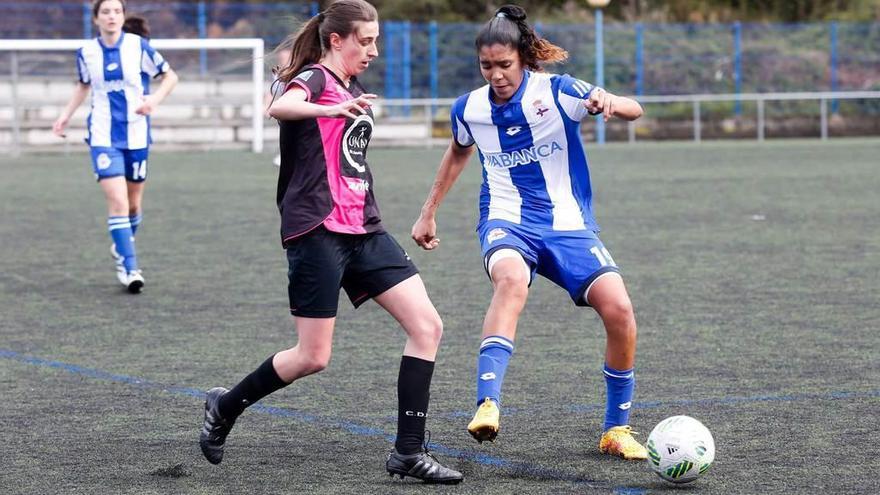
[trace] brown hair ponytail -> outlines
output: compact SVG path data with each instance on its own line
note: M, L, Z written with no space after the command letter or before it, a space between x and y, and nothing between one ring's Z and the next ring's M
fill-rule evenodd
M482 47L498 44L516 48L520 56L523 66L530 70L539 71L543 70L540 63L553 63L565 61L568 57L568 52L561 48L540 37L526 21L526 11L517 5L504 5L497 10L494 17L482 27L476 38L476 47L478 51Z
M303 25L297 32L286 39L275 49L276 53L285 49L291 49L290 63L286 67L280 68L276 71L278 80L287 83L297 75L305 66L319 62L323 54L330 46L330 37L334 32L344 39L355 31L355 22L369 22L378 20L378 14L374 6L364 0L338 0L329 5L326 10L314 16Z
M132 33L145 38L149 39L151 35L151 28L146 18L138 15L126 15L123 26L123 30L129 33Z

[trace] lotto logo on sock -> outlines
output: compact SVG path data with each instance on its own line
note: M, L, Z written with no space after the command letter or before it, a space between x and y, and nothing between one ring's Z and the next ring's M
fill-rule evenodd
M620 404L618 407L622 410L626 410L630 409L632 404L631 401Z
M480 374L480 379L484 381L488 381L493 380L496 378L496 374L493 372L488 372L481 375Z

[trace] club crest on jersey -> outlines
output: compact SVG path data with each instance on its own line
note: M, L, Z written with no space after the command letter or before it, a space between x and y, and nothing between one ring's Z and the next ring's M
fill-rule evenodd
M495 228L490 231L487 236L487 242L490 244L494 242L507 236L507 233L503 229L499 228Z
M542 101L539 99L540 100L536 100L533 102L533 106L535 109L536 113L539 117L543 117L549 110L550 109L543 105Z

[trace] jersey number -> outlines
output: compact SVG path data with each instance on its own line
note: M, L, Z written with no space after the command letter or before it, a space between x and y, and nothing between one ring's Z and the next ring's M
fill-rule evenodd
M148 161L144 160L139 162L133 162L132 166L133 170L132 174L132 178L136 180L139 179L145 179L147 172L147 162Z
M600 248L595 246L590 248L590 252L596 257L602 267L609 266L617 266L606 247Z

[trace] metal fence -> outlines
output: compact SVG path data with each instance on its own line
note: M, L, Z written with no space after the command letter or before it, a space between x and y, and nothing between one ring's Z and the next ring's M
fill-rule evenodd
M616 92L639 95L790 92L795 91L855 91L880 89L880 23L823 22L819 23L779 24L755 23L703 24L608 23L605 27L605 85ZM361 78L367 87L389 98L443 98L457 96L484 83L479 73L472 41L480 25L475 23L421 23L383 21L381 56ZM174 38L263 37L270 48L299 26L301 21L318 11L317 1L257 3L199 1L195 2L132 2L129 11L147 16L156 37ZM93 34L89 2L69 0L49 4L14 1L0 3L0 30L5 38L66 38L89 37ZM538 22L535 26L544 37L570 51L568 63L548 68L555 72L567 72L590 81L594 74L594 28L581 24L546 24ZM172 60L179 72L209 77L215 74L228 75L230 70L221 56L203 52L184 60ZM66 70L73 75L73 63L68 67L35 63L21 68L24 74L41 75L39 71ZM738 116L743 109L738 99L733 110ZM39 4L41 22L32 21ZM238 70L247 70L247 64L237 64Z

